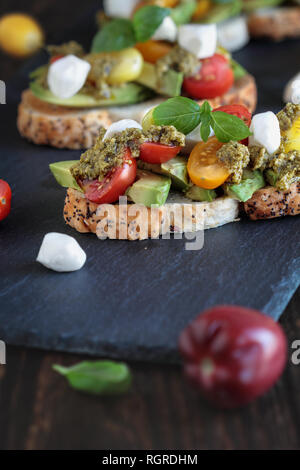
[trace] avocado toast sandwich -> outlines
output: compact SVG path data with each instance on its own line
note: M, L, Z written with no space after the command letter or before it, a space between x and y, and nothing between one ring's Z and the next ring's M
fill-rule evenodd
M213 107L233 102L243 104L252 112L256 104L256 88L254 79L223 49L217 46L216 25L178 24L182 21L188 21L187 17L177 18L175 23L170 14L170 9L149 5L138 10L130 20L122 18L112 20L104 24L93 40L91 52L87 53L75 42L49 47L50 57L49 63L32 72L30 88L23 93L18 113L18 129L22 135L37 144L46 144L61 148L82 149L88 148L95 143L100 130L125 117L140 121L147 110L165 100L163 97L188 96L201 103L207 98Z
M253 220L300 214L300 135L299 131L300 105L288 104L277 116L271 112L257 114L253 118L246 108L240 105L228 105L213 110L207 101L201 106L193 100L183 97L174 97L157 106L146 115L141 126L133 120L122 120L111 125L106 132L102 131L94 146L81 155L80 160L59 162L50 165L50 169L60 185L68 188L64 208L64 216L66 223L80 232L94 232L101 238L111 238L142 239L172 232L196 231L219 226L236 220L240 211L244 212ZM189 222L187 226L182 221L186 215ZM126 200L118 199L126 195Z

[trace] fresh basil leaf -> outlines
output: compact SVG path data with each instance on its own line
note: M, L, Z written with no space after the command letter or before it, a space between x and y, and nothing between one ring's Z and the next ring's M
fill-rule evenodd
M206 143L210 135L211 127L211 117L210 115L206 115L201 117L200 135L202 140Z
M179 131L186 135L195 129L200 124L200 107L198 103L191 99L179 96L177 97L171 98L157 106L153 112L153 117L155 125L172 125Z
M233 59L231 59L230 62L231 67L234 74L234 77L235 81L241 78L247 74L248 73L245 68Z
M170 15L173 20L177 26L183 25L184 24L189 23L195 11L197 6L197 2L193 0L191 0L184 3L183 3L178 6L173 8Z
M218 140L224 143L231 141L239 141L244 139L250 136L251 134L250 130L242 120L236 116L225 113L221 111L216 111L211 113L211 126L213 129Z
M136 43L135 33L131 21L126 19L115 19L104 25L101 29L95 36L92 42L91 52L95 53L104 52L109 52L122 50L134 46Z
M148 5L138 10L135 14L133 18L133 25L136 37L137 42L144 42L151 38L166 17L170 15L170 9L166 8L162 8L158 6L152 5Z
M212 110L212 108L208 101L205 101L201 106L201 115L206 114L210 114Z
M131 374L126 364L109 361L96 361L94 362L82 362L70 367L65 367L58 365L53 365L53 369L65 377L74 389L94 395L112 395L124 393L128 390L131 382Z

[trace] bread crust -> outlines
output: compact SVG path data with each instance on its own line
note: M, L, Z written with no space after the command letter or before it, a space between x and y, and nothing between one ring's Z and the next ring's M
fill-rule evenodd
M18 109L17 126L21 135L34 143L38 145L48 145L59 148L78 149L85 149L91 147L95 142L101 128L108 128L113 122L124 118L124 111L126 111L126 118L141 120L145 111L154 105L160 102L158 99L146 102L143 104L109 108L91 108L79 109L53 105L42 101L35 97L30 90L25 90L22 95L21 102ZM237 81L229 92L223 96L209 101L213 107L228 104L236 103L243 104L251 111L255 109L257 98L257 92L254 78L250 75L246 75ZM161 102L165 100L162 97Z
M300 183L293 183L288 190L282 191L270 186L259 190L255 192L251 199L244 203L244 208L247 215L253 220L272 219L272 218L281 217L288 215L296 215L300 214Z
M134 205L120 206L116 204L112 206L116 212L116 225L110 220L109 208L105 205L99 205L88 201L83 194L74 189L69 188L66 195L63 213L66 223L81 233L97 233L99 238L126 239L131 240L153 238L170 233L182 233L184 225L181 217L182 213L182 206L186 206L184 215L191 221L192 226L190 231L194 232L203 229L213 228L236 220L239 208L238 202L228 197L219 198L212 202L194 202L174 193L174 197L162 207L151 210L143 206L135 207L137 209L133 215ZM179 219L174 213L175 205L180 211ZM107 226L112 230L106 231Z
M290 37L300 37L300 7L288 7L284 8L272 8L268 14L268 10L263 14L258 11L249 15L248 20L248 26L251 37L268 37L276 41L278 41Z
M22 94L22 99L18 109L17 126L21 135L36 144L41 145L49 145L57 148L82 149L91 147L94 143L101 129L109 127L112 122L107 111L102 109L84 109L68 108L45 103L34 96L30 90L25 90Z

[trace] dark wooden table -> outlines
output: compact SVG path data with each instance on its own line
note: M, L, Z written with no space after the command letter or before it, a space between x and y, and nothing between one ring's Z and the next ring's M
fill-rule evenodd
M248 407L236 411L226 412L214 410L199 398L198 394L185 383L179 367L143 364L131 364L134 377L133 389L128 395L116 398L95 398L79 394L70 389L64 380L51 370L52 363L70 365L84 358L76 356L45 352L7 346L7 366L0 366L0 449L201 449L300 449L300 368L289 362L283 377L269 393ZM36 15L47 31L47 40L51 41L56 31L79 20L83 8L94 5L96 0L75 0L70 1L32 0L26 3L26 11ZM300 303L300 290L298 290L285 312L281 322L288 336L289 344L300 337L300 319L298 315ZM19 61L10 58L0 53L0 79L8 80L20 65ZM14 10L24 10L24 3L19 0L1 0L0 14Z

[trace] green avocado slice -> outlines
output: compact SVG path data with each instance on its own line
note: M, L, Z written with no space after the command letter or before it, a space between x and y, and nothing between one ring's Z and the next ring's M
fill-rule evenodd
M171 184L171 179L167 177L152 173L148 171L142 170L137 170L137 180L132 186L127 189L126 194L130 200L137 204L145 205L146 207L150 207L153 205L158 206L162 206L166 201L170 190Z
M192 185L189 190L185 193L186 197L187 197L195 201L205 202L212 202L217 196L216 192L214 190L201 188L195 185Z
M178 96L180 95L184 77L182 73L177 72L171 69L166 72L158 85L158 79L156 69L154 65L145 61L142 72L136 81L141 84L155 91L159 94L171 97Z
M265 187L265 181L262 172L258 170L253 171L245 169L244 171L242 180L240 184L227 185L223 186L227 195L242 202L245 202L250 199L255 192L261 188Z
M62 161L50 164L49 166L52 173L56 180L62 187L71 188L75 189L81 192L83 192L81 188L78 184L75 179L70 172L70 168L76 164L79 160L75 160L71 161Z
M153 96L153 94L150 90L139 84L135 83L128 83L121 86L112 88L112 96L107 99L96 99L92 96L79 93L68 99L62 99L54 95L51 91L43 88L38 82L34 81L30 83L30 88L33 94L42 101L61 106L84 108L105 106L113 106L133 104L144 101Z

